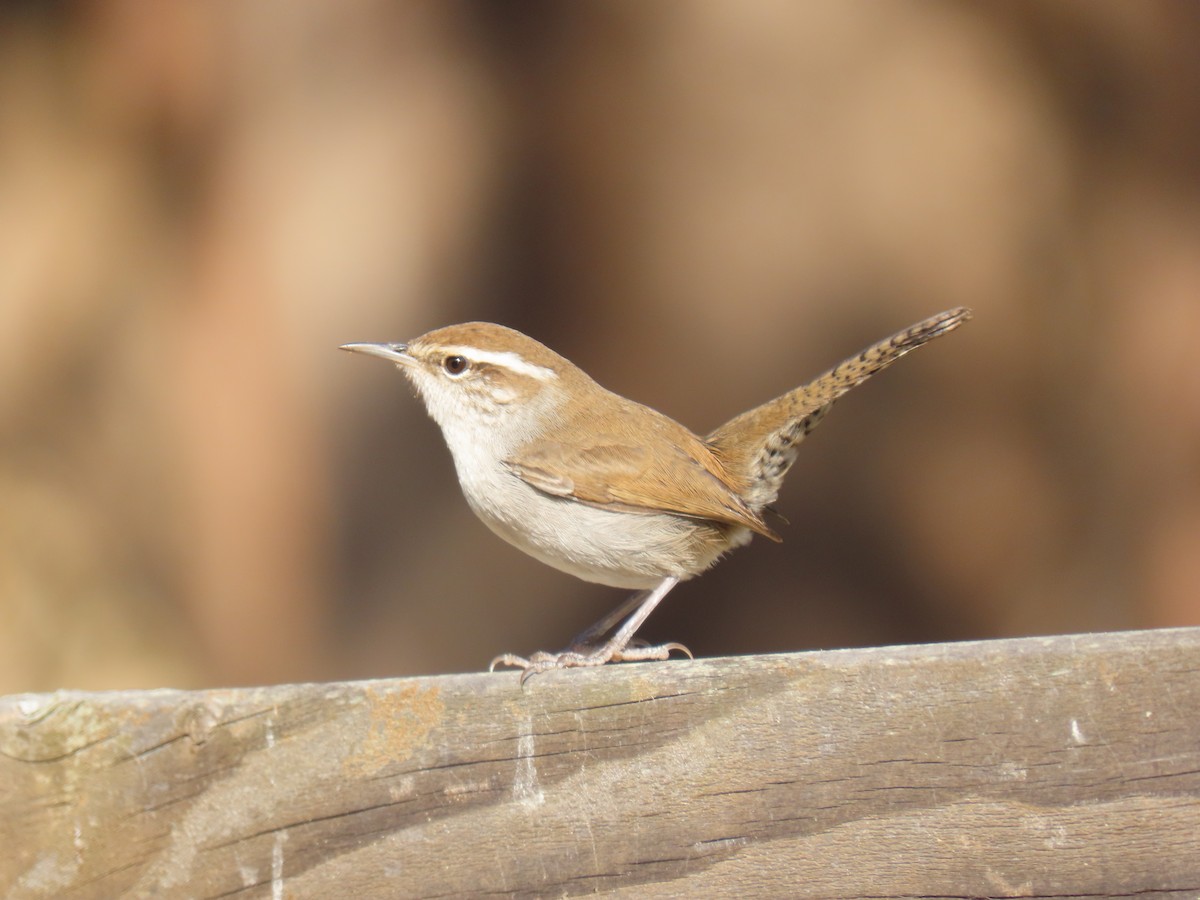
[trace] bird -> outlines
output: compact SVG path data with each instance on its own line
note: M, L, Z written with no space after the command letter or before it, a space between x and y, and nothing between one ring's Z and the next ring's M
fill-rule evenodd
M648 645L634 635L662 599L680 582L705 572L728 552L748 543L754 535L781 541L765 519L804 438L823 419L838 398L917 347L954 330L972 317L972 310L962 306L928 317L848 358L810 382L740 414L702 437L656 410L604 388L570 361L521 331L484 321L444 326L405 343L349 343L340 349L387 359L406 375L444 436L467 504L493 533L540 561L583 580L638 591L612 612L574 638L564 651L498 655L489 665L521 669L521 683L538 672L626 661L665 660L674 651L693 655L679 642Z

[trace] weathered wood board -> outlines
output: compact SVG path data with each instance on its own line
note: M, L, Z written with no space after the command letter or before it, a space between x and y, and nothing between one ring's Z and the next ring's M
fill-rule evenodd
M555 896L608 892L631 897L702 896L881 897L1200 897L1200 628L628 665L536 676L522 690L515 673L191 692L58 693L0 698L0 896L12 898L214 897L440 897L468 894Z

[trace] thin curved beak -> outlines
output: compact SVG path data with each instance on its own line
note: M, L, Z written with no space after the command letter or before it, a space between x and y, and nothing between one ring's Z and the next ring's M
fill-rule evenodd
M406 353L407 345L402 343L351 343L345 345L341 345L339 349L379 357L397 364L408 366L415 365L416 360Z

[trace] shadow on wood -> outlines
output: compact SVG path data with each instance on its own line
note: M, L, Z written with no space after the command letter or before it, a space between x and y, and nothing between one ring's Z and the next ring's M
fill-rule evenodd
M631 896L1181 896L1200 894L1200 628L629 665L537 675L521 690L516 673L192 692L162 691L14 696L0 699L0 893L6 897L431 897L475 893L557 896L622 890Z

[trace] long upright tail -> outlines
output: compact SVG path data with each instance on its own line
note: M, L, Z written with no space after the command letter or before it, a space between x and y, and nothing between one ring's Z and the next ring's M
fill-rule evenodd
M757 513L775 500L784 476L796 458L797 446L821 420L839 397L913 350L934 338L952 331L971 318L973 314L969 308L961 307L940 313L873 345L858 355L846 360L811 382L732 419L708 435L706 442L721 461L729 475L742 486L741 492L748 505Z

